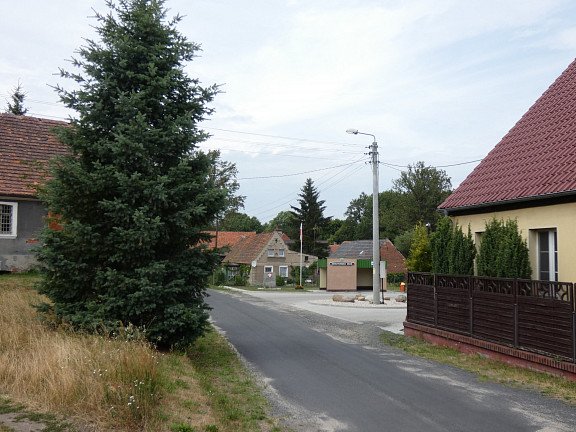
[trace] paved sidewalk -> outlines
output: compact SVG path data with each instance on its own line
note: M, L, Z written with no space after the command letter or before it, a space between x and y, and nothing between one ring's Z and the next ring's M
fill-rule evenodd
M232 287L226 287L231 289L241 291L246 294L265 299L277 303L290 305L294 307L343 320L357 323L374 322L384 330L403 335L403 325L406 315L406 303L395 303L394 298L405 293L399 292L389 292L385 295L391 297L391 301L387 301L381 305L366 305L360 306L356 304L337 303L332 304L331 299L334 294L341 294L348 296L362 293L369 300L372 296L372 291L349 292L339 293L322 291L304 292L284 292L277 290L262 290L254 291L244 290Z

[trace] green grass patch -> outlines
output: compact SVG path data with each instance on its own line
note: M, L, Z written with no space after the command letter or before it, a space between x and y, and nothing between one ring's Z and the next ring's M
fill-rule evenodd
M225 339L213 330L197 341L187 352L196 370L196 377L204 391L208 395L227 430L242 431L246 432L268 430L274 427L274 420L268 417L269 404L263 395L253 376L246 371L236 354ZM280 430L275 427L273 430Z
M477 354L465 354L453 348L434 345L424 341L407 336L388 333L380 335L381 341L394 348L401 349L409 354L456 367L476 374L480 381L498 382L509 386L539 391L544 396L558 399L576 407L576 383L563 378L534 371L523 369L495 360L484 357Z
M43 424L44 426L42 430L44 432L79 432L73 425L69 423L63 418L59 418L53 414L39 413L27 410L24 405L11 402L9 399L4 398L0 398L0 414L5 414L12 413L17 414L15 417L15 422L22 423L30 422ZM12 432L13 429L0 424L0 431Z

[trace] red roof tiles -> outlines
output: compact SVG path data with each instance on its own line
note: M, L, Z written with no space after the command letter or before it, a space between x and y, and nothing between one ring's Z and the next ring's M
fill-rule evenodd
M209 248L212 249L216 247L216 243L218 248L226 247L231 248L243 239L251 236L256 234L256 232L236 232L218 231L218 237L216 242L216 231L207 231L212 237L211 241L208 245Z
M249 264L256 259L257 259L274 234L274 232L270 232L252 235L239 241L226 257L224 261L227 262L242 264Z
M559 194L576 193L576 61L574 61L541 96L528 111L449 197L438 207L442 209L452 209L503 203L512 200L537 198Z
M57 139L53 133L54 128L61 126L68 126L68 123L64 122L11 114L0 114L0 196L36 197L36 191L32 185L44 183L46 179L44 168L47 160L56 155L66 153L66 147Z

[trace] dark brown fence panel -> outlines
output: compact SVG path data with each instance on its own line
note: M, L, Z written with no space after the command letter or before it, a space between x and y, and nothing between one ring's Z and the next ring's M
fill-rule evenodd
M533 350L568 358L574 358L573 346L572 309L571 302L533 297L519 296L518 301L518 346L524 349Z
M418 285L409 284L408 293L409 299L407 307L407 320L410 322L419 323L433 326L435 325L434 294L434 286Z
M410 322L419 323L432 326L435 326L435 300L434 275L423 273L409 273L408 278L408 293L409 299L407 307L407 320Z
M459 333L470 334L470 300L469 291L460 288L436 287L437 299L437 305L438 309L437 324L438 327L450 330Z
M576 360L576 296L574 284L570 283L547 281L516 280L511 279L445 275L408 272L408 321L437 327L457 333L468 334L476 338L541 353Z
M473 309L472 336L477 338L510 346L514 346L514 311L513 296L502 294L496 294L488 292L474 291Z

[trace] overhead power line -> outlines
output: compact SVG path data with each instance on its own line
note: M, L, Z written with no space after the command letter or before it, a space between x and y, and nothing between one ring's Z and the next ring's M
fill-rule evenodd
M331 167L323 168L307 171L289 174L266 176L249 177L239 178L237 180L248 180L257 179L278 178L289 177L316 172L334 169L346 166L347 167L355 164L359 162L359 161L349 163L335 166Z

